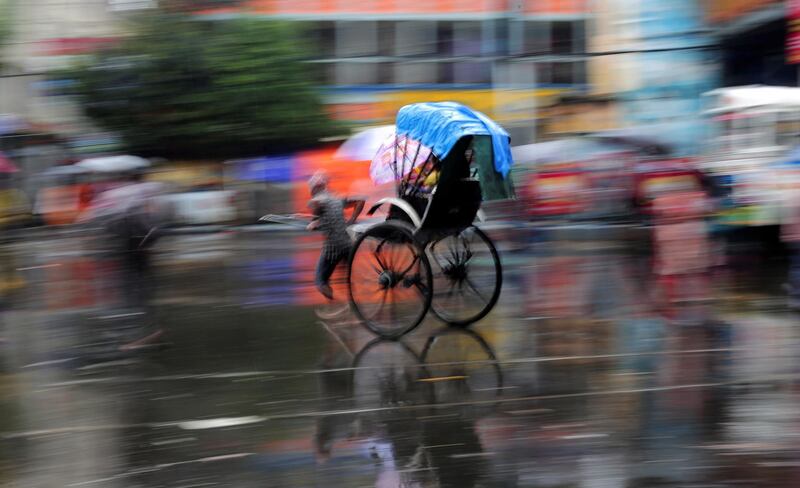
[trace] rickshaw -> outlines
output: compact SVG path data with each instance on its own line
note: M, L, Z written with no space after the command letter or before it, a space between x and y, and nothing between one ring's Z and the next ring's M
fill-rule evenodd
M513 190L509 176L512 161L509 134L485 115L453 102L411 104L401 108L397 115L395 133L389 136L379 149L370 166L370 176L376 184L396 182L396 197L381 199L368 210L367 215L374 215L381 209L386 212L386 220L369 226L351 230L356 237L348 263L347 280L350 305L356 316L373 332L384 338L397 338L409 332L420 324L430 309L441 320L451 325L467 326L486 316L498 301L502 285L502 268L498 253L490 238L474 224L483 217L480 208L483 201L513 198Z

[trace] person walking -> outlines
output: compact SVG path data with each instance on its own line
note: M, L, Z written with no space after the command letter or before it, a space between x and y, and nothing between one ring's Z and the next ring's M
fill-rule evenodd
M349 256L352 246L352 241L347 231L348 226L355 222L362 211L365 203L363 199L352 199L342 198L329 191L329 179L326 173L321 171L314 174L309 181L309 187L312 197L308 204L315 218L307 227L308 230L317 230L323 232L325 240L315 273L315 283L320 293L328 299L333 300L333 293L330 283L330 279L339 264ZM345 210L353 207L353 213L349 219L345 219Z

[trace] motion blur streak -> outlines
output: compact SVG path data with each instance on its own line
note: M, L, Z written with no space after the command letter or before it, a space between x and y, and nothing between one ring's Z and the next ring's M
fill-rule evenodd
M792 488L800 484L800 80L800 2L764 0L433 0L415 3L384 0L0 0L0 485L16 487L482 487L717 487Z

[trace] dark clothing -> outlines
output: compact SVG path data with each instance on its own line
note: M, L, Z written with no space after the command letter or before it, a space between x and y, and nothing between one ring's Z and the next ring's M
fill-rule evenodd
M325 248L320 255L316 271L315 282L318 287L329 284L330 279L339 263L348 258L350 251L349 247L346 249L335 250Z
M798 305L800 305L800 243L792 243L790 253L791 251L789 275L790 295L792 299L797 301Z
M119 256L120 271L121 277L120 283L125 303L125 308L139 309L146 312L152 289L150 274L150 260L149 251L134 251L122 253Z
M320 193L313 197L312 201L315 205L315 217L318 222L318 229L325 235L325 242L323 248L323 254L327 254L332 261L342 254L348 252L351 245L351 240L347 231L347 224L344 214L344 208L346 201L326 191Z
M348 258L352 244L351 238L347 232L347 224L344 214L344 209L346 201L324 190L312 198L315 210L315 217L318 223L318 229L324 234L325 240L317 267L315 280L318 287L328 286L330 279L339 263Z

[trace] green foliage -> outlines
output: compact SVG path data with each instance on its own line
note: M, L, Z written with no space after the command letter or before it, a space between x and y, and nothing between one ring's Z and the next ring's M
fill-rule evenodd
M9 37L10 37L13 24L12 21L12 9L11 0L0 0L0 55L2 57L2 52ZM3 60L0 56L0 68L3 66Z
M324 113L320 98L315 91L309 65L301 62L309 55L295 26L289 23L251 19L240 19L218 22L191 20L179 15L158 14L145 17L134 28L135 33L113 48L91 56L84 65L53 76L75 80L69 92L77 97L87 115L101 126L119 134L131 151L168 157L206 158L211 157L233 157L282 152L308 146L335 132L336 128Z

